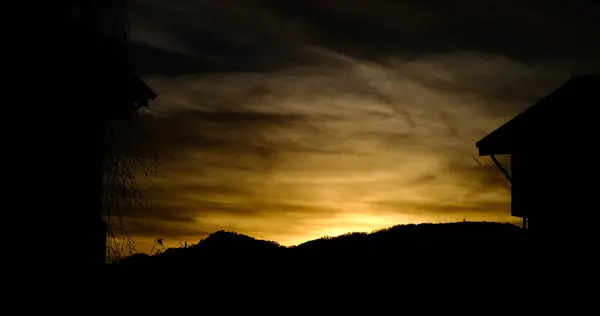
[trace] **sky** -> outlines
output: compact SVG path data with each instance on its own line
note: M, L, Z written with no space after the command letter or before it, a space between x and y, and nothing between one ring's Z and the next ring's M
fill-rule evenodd
M594 39L600 29L600 6L594 1L560 2L536 1L444 1L444 5L428 1L391 1L309 0L287 1L245 0L131 0L131 54L137 71L158 96L139 116L138 136L150 140L160 160L157 177L137 181L146 201L144 208L123 214L125 226L136 242L140 251L149 251L153 240L161 236L167 246L178 246L180 242L193 243L217 230L227 230L291 245L328 235L333 236L354 231L370 231L398 224L471 220L519 222L518 218L510 217L510 184L487 157L479 157L474 143L565 82L573 74L599 71L600 43Z

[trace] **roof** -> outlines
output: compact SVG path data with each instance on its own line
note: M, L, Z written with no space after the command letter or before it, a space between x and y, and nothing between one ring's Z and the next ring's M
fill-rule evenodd
M150 89L139 77L134 75L131 80L131 87L129 97L132 103L133 103L138 107L144 106L148 106L148 100L152 100L157 96L155 92Z
M480 156L508 154L512 153L514 149L514 144L517 139L525 137L533 132L543 133L544 127L554 127L568 119L581 114L577 111L581 109L574 106L585 104L589 99L598 99L598 91L600 91L600 74L587 74L574 76L563 85L503 125L486 136L476 143Z
M108 118L120 117L136 111L141 108L149 105L149 101L153 99L157 96L155 92L150 89L136 74L130 71L125 72L121 71L112 76L109 84L103 86L96 99L101 109Z

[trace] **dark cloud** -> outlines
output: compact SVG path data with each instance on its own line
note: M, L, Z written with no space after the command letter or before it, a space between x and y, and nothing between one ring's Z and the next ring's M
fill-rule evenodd
M160 48L143 42L132 42L129 47L129 51L134 69L142 76L154 74L160 74L170 76L177 76L189 73L200 74L220 72L219 73L227 72L250 71L257 70L251 65L246 66L237 64L193 57L187 54L171 49Z
M194 58L189 61L194 65L206 65L207 69L201 72L234 70L245 71L271 70L296 52L281 44L274 25L278 23L268 14L262 11L258 3L251 1L234 2L230 1L181 1L166 3L162 1L133 1L132 33L134 40L152 45L165 50L177 51ZM139 51L140 56L147 53L143 51ZM189 71L194 72L192 67Z
M154 196L144 207L145 208L131 212L126 212L121 216L125 219L136 219L140 218L158 222L171 223L177 223L186 224L193 223L197 212L195 208L191 208L180 201L181 197L177 197L178 202L165 203L159 200ZM168 196L168 198L173 198L173 196Z
M192 117L190 118L201 122L221 124L234 124L243 128L246 125L251 127L255 125L262 125L260 126L271 125L287 124L307 118L306 115L275 113L245 112L239 111L228 111L225 109L221 109L218 112L190 111L186 113L186 117Z
M217 111L184 110L180 112L161 116L146 116L141 130L151 131L155 143L159 144L164 153L177 153L192 148L201 148L205 150L218 150L232 153L236 151L243 152L249 151L266 152L270 150L268 144L263 142L262 135L272 129L283 126L289 126L305 119L304 115L276 113L265 113L221 110Z
M212 233L204 231L189 225L184 225L163 221L146 219L144 218L125 218L123 223L127 233L137 238L154 240L159 237L167 238L171 240L191 240L196 241ZM150 249L138 249L142 251L147 251Z
M501 54L520 59L529 60L564 58L593 58L599 51L599 45L588 40L600 27L596 16L600 10L598 3L593 1L571 2L561 2L561 6L539 1L505 1L492 3L472 0L445 1L440 4L428 1L344 1L340 0L330 1L308 0L309 1L277 2L277 9L291 19L301 24L312 39L337 50L357 52L367 56L396 54L400 52L421 55L425 53L446 53L461 50L475 50Z
M257 1L171 1L167 4L162 1L133 1L133 34L136 39L164 49L175 50L194 57L190 62L189 72L199 71L202 64L208 69L272 70L309 60L298 46L317 46L361 58L380 60L399 55L419 58L425 54L445 54L460 51L475 51L501 55L528 63L569 60L574 62L598 64L596 56L600 55L600 44L593 39L600 27L597 17L600 9L596 1L563 2L558 6L551 3L531 0L523 1L482 2L473 0L446 1L442 4L418 1L339 1L306 0L289 2ZM175 72L166 68L154 67L155 71ZM139 57L147 54L139 51ZM182 72L184 67L176 67Z

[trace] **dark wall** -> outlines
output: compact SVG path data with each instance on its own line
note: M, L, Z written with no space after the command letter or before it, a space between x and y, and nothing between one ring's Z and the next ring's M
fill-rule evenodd
M600 175L596 151L598 144L600 124L595 114L600 105L599 98L592 94L574 91L563 99L561 106L556 106L545 112L544 120L539 125L527 127L521 138L514 140L516 150L511 156L512 186L512 216L530 217L530 229L547 237L568 236L581 239L589 239L596 231L598 202L600 198L597 182Z

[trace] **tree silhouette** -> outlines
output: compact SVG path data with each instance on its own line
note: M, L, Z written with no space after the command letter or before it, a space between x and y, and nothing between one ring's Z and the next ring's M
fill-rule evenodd
M158 176L158 169L159 161L150 132L144 129L142 118L135 114L125 118L113 120L106 125L106 142L103 171L103 214L108 224L107 256L109 260L114 260L126 255L130 255L135 252L135 244L128 233L121 216L128 212L138 210L143 207L146 201L138 186L141 180L153 183L154 178Z

